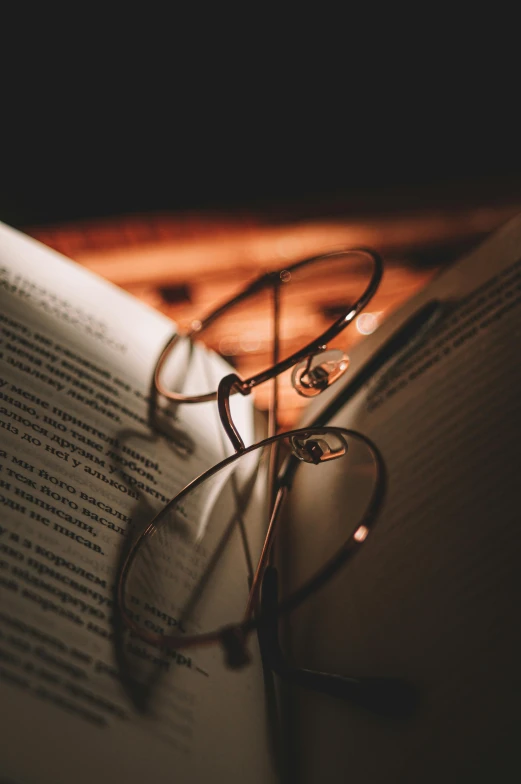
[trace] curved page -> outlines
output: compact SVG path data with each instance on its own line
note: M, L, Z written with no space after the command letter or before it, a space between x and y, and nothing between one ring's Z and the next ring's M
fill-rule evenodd
M387 494L382 512L359 556L296 614L291 626L294 659L299 665L339 674L404 678L415 687L421 705L409 720L381 718L338 699L294 690L292 723L298 779L307 782L416 782L520 780L521 764L518 748L521 695L520 566L521 548L519 454L521 439L521 221L519 217L439 278L365 342L353 360L351 378L308 411L307 419L358 429L373 439L384 457L388 474ZM306 561L306 531L328 523L315 518L317 497L336 491L336 503L348 507L351 501L341 490L310 484L294 488L292 560L295 579ZM379 352L430 302L441 305L388 356ZM380 356L369 375L364 370Z
M154 362L174 325L121 291L8 227L0 227L0 705L0 778L11 781L38 782L148 781L159 782L243 781L247 769L249 781L267 782L273 778L264 702L264 684L255 639L251 643L253 663L241 672L226 670L220 649L187 650L165 657L135 639L114 633L113 594L117 564L126 544L183 485L223 457L225 448L215 404L182 407L162 415L162 436L147 425L149 386ZM248 589L245 555L237 549L229 554L229 578L214 600L217 616L240 617L239 597ZM222 361L200 350L193 359L189 372L214 375L216 383L229 369ZM234 410L240 431L251 441L251 411L245 401L237 401ZM169 630L178 623L157 600L157 624ZM251 538L262 539L263 530L248 531ZM181 562L177 567L188 572L190 564Z

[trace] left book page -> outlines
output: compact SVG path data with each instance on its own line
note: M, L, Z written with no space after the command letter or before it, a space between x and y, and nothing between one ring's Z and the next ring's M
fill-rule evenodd
M184 484L224 457L224 446L215 403L179 407L166 437L154 433L147 425L149 387L155 360L173 328L171 322L119 290L30 239L0 223L0 627L0 779L14 782L175 781L186 783L211 780L263 782L276 781L267 728L262 670L255 640L250 643L254 662L241 672L227 671L219 648L186 650L163 661L157 686L160 696L149 711L138 710L122 684L113 635L113 591L119 555L130 532L148 521ZM219 602L233 617L240 617L240 601L247 590L247 564L238 558L234 585L224 590ZM154 670L154 650L133 639L122 643L130 664ZM228 368L220 359L200 350L191 368L219 380ZM246 401L237 401L235 415L242 433L251 438L251 412Z

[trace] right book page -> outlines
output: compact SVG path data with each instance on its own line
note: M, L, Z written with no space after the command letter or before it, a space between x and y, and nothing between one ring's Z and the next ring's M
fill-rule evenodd
M342 390L334 387L305 414L308 424L336 410L328 424L352 428L370 437L381 451L387 469L387 489L383 509L358 556L294 614L289 622L292 651L297 665L348 676L392 676L407 679L416 689L421 704L412 720L383 719L343 701L297 689L291 694L290 739L299 782L361 782L520 781L521 757L517 750L521 716L521 631L519 621L521 590L521 365L519 358L521 331L521 216L508 224L483 245L438 278L362 344L352 361L352 379L412 314L434 299L442 304L437 316L350 397L348 378ZM306 530L321 524L319 497L332 491L321 485L318 471L316 484L295 485L290 495L292 578L306 565ZM351 501L339 487L335 502L348 508Z

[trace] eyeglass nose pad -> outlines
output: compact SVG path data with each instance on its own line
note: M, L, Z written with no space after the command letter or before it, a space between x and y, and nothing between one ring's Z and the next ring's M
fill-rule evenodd
M349 367L349 358L345 353L337 349L322 352L313 356L311 360L307 359L296 365L292 374L292 384L297 393L305 397L313 397L319 394L341 377Z
M336 448L329 444L325 438L315 436L308 437L304 435L291 437L290 441L293 454L303 462L317 464L341 457L347 453L347 444L339 439L339 446Z

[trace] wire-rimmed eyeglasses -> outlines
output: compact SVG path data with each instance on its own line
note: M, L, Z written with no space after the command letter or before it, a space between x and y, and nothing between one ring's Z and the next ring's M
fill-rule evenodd
M337 427L311 427L277 433L277 378L285 371L293 368L292 381L295 390L308 398L319 394L347 371L348 359L344 352L329 346L372 299L382 276L381 256L369 249L347 249L309 258L286 268L263 275L182 335L176 334L168 342L157 363L154 376L155 391L161 396L177 403L198 403L217 399L220 421L235 452L193 480L152 520L131 547L119 574L118 597L121 614L128 627L145 642L177 650L191 646L221 643L230 666L242 666L247 660L246 642L250 633L257 628L266 659L279 674L291 678L291 667L282 659L278 646L277 619L309 597L362 547L378 514L385 488L385 466L376 446L359 432ZM222 378L217 388L181 391L163 378L166 365L191 348L194 341L221 316L252 301L259 293L268 293L272 301L273 345L271 367L244 380L234 373ZM294 304L300 305L299 291L317 290L338 271L357 265L372 265L365 289L319 336L301 346L292 345L281 358L281 312L285 293ZM277 570L270 563L275 537L283 519L285 502L298 473L298 481L306 481L310 473L320 472L321 496L317 498L316 529L294 589L279 602ZM326 674L293 671L293 678L307 686L354 698L386 712L397 695L392 682L385 679L348 679ZM274 387L268 438L246 447L232 419L230 399L233 394L249 395L255 387L272 380ZM341 483L351 485L353 501L349 508L337 508L330 490ZM170 619L166 628L158 625L158 615ZM236 565L244 562L244 572Z

